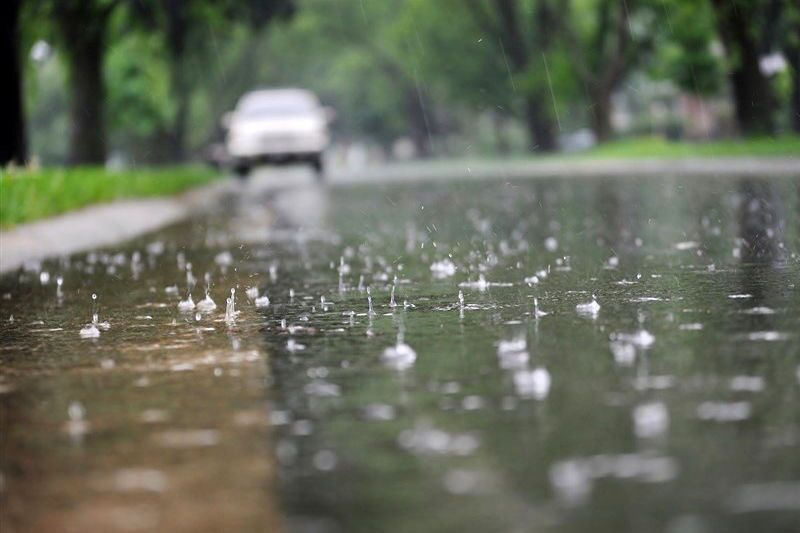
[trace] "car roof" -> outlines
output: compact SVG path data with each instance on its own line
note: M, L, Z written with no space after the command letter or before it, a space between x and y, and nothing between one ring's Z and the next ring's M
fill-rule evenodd
M280 89L261 89L249 92L242 96L237 104L237 108L242 109L256 107L260 107L266 105L271 107L285 105L315 107L319 105L319 100L312 92L304 89L288 88Z

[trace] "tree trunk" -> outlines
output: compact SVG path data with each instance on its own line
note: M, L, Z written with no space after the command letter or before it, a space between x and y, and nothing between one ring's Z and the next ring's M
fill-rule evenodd
M502 116L496 112L491 112L490 114L494 136L495 146L495 150L497 154L504 155L510 153L510 144L505 126L505 122Z
M416 86L409 86L405 92L405 105L409 123L409 132L418 157L425 158L430 156L432 152L431 139L432 131L424 100L424 96Z
M495 0L494 4L502 30L499 39L509 56L511 65L515 74L525 74L530 69L532 53L519 25L520 15L516 0ZM541 103L547 100L540 90L529 89L529 93L525 98L525 119L527 128L532 140L533 150L551 152L557 150L557 144L553 120L549 114L542 109ZM540 4L537 9L535 21L537 25L536 40L535 46L542 52L546 52L550 44L549 36L552 29L546 26L551 23L551 13L545 4Z
M795 11L788 14L792 19L793 23L789 25L789 33L784 50L788 65L792 86L792 90L790 98L790 127L795 133L800 134L800 5Z
M602 143L610 140L612 134L611 121L611 91L602 87L601 89L590 92L592 108L591 126L597 142Z
M69 69L69 80L71 93L70 112L71 120L69 138L70 147L69 162L73 165L94 164L103 165L106 159L106 143L104 115L105 91L103 75L103 64L106 41L106 25L109 13L105 11L100 11L89 3L62 2L57 17L63 37Z
M792 129L796 134L800 134L800 45L792 50L788 58L790 67L790 73L792 81L792 88L790 110L791 116L790 124Z
M182 0L166 0L164 4L167 24L166 31L166 40L169 52L170 62L171 90L172 96L177 105L176 113L172 125L170 139L170 146L171 158L175 161L183 161L186 156L186 128L189 106L189 87L185 62L185 52L188 26L187 9Z
M719 33L725 47L729 62L729 76L733 92L736 119L741 132L745 135L761 135L774 133L773 113L775 104L769 80L761 73L759 61L759 48L751 33L749 25L755 14L745 6L743 2L732 2L728 0L713 0Z
M540 103L543 99L539 96L529 96L526 100L525 104L526 108L526 125L534 143L532 151L552 152L557 150L557 142L553 122L549 115L541 109Z
M189 110L189 93L183 72L172 78L175 87L173 90L173 96L177 104L177 107L170 138L171 143L171 158L177 162L186 160L186 127ZM177 68L183 70L181 66Z
M20 62L19 12L21 5L21 0L6 0L0 9L0 52L1 62L5 67L6 82L0 84L0 104L3 110L1 114L5 117L4 123L0 131L0 166L13 162L20 165L25 164L27 157L27 153L22 92L22 72Z

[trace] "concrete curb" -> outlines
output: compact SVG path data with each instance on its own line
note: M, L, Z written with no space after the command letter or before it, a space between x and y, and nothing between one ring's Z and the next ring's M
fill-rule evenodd
M19 226L7 231L0 232L0 274L17 269L27 262L76 253L121 242L149 232L179 220L216 199L222 194L233 189L233 180L224 179L170 198L124 200L92 206L73 212Z

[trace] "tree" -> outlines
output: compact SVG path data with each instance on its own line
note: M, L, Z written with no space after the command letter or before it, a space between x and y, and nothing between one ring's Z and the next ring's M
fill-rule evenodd
M786 0L786 14L784 18L785 28L783 32L783 51L787 59L792 85L790 100L790 126L795 133L800 134L800 3Z
M178 162L186 158L186 141L190 99L193 87L201 80L192 80L190 68L193 61L208 62L210 49L206 28L240 21L246 23L256 34L275 18L285 18L292 14L294 7L293 0L248 0L244 1L226 0L159 0L149 3L134 2L131 7L137 20L150 30L159 32L163 36L168 61L172 99L175 105L175 112L167 133L170 158Z
M74 165L87 164L104 164L106 159L105 88L103 76L103 64L106 50L108 23L113 12L120 2L116 0L59 0L52 3L52 13L67 57L70 89L70 114L71 118L69 162Z
M0 85L0 104L4 110L2 114L5 118L0 134L0 166L12 162L19 164L24 164L27 158L27 150L22 97L22 69L20 63L20 34L19 27L21 0L5 0L0 8L0 56L5 67L6 81Z
M475 20L492 39L500 43L502 58L517 81L524 103L524 120L536 149L547 152L556 150L557 146L555 121L547 104L551 99L547 61L547 55L554 48L556 28L559 24L560 10L558 3L547 0L537 0L533 2L520 2L516 0L492 0L487 3L482 0L468 0L467 5Z
M765 2L755 2L751 0L711 0L715 12L717 29L727 55L729 78L732 89L736 119L741 132L746 135L759 135L774 133L774 115L776 101L769 80L761 71L759 58L763 50L760 41L764 36L758 34L765 16Z
M382 144L388 144L399 135L406 134L411 138L418 156L425 157L433 153L432 140L438 131L437 113L420 67L419 52L412 28L408 24L408 0L389 2L306 0L300 4L302 14L297 23L297 40L303 47L301 61L308 65L310 73L306 80L310 86L323 92L336 92L339 102L348 112L341 114L341 121L353 126L371 130ZM286 77L295 79L299 77L295 71ZM372 98L365 102L366 94Z
M658 0L659 17L663 22L655 28L655 57L649 73L652 77L668 79L685 91L704 96L719 94L724 78L722 61L713 51L712 44L716 38L715 18L712 7L707 3L699 3L694 0Z
M613 93L637 63L641 63L651 48L649 21L645 15L649 6L644 0L595 0L591 2L572 1L564 7L570 11L565 20L563 29L560 34L565 46L569 52L574 75L587 92L589 103L591 126L598 142L608 141L611 136L611 98ZM642 28L634 34L634 23Z

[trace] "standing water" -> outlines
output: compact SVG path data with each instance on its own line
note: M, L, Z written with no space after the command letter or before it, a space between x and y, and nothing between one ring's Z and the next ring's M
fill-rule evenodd
M798 180L682 179L666 176L662 179L582 179L281 190L262 198L234 197L222 207L120 247L33 265L0 278L0 412L4 450L0 457L0 519L14 530L187 531L205 530L398 531L795 531L800 519L800 423L796 417L800 396L800 296L800 187ZM182 314L177 303L187 295L163 291L188 273L206 271L206 298L228 300L226 308ZM104 331L94 299L92 324L102 336L81 339L91 289L104 296L102 316L115 326ZM234 288L268 285L270 305L236 305ZM42 284L41 272L63 277L63 303L54 302L52 285ZM147 250L138 268L107 270L138 250ZM401 283L403 306L390 294Z

